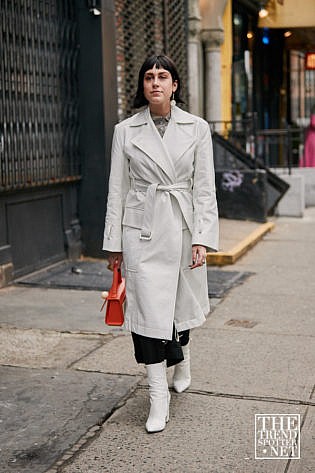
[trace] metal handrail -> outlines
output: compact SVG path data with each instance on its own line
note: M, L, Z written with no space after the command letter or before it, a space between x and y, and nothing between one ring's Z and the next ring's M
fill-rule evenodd
M209 124L212 132L216 132L220 134L237 146L242 148L245 152L251 155L253 159L261 159L267 167L287 167L290 175L291 169L299 165L299 161L301 157L304 141L305 128L289 126L287 128L275 129L258 129L256 126L256 118L249 118L244 119L225 121L227 120L210 121Z

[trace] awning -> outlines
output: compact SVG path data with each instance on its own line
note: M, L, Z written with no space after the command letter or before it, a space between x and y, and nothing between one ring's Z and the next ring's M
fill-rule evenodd
M263 28L263 27L274 28L288 28L315 27L315 0L282 0L280 3L279 0L269 0L266 7L265 7L270 14L265 18L259 18L258 27Z

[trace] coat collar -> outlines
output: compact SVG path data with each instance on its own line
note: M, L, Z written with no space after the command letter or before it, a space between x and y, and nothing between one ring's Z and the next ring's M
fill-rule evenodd
M176 123L183 124L193 124L195 121L194 116L176 106L171 109L171 117ZM150 121L151 116L150 115L149 107L147 107L135 115L130 119L130 126L135 127L146 124Z
M138 127L143 127L140 133L131 139L132 143L144 152L162 168L172 182L176 182L176 176L175 163L193 143L195 140L195 127L191 125L195 124L195 117L177 107L173 107L171 113L171 119L166 131L163 140L160 136L154 124L148 107L133 117L132 117L129 126L133 128Z

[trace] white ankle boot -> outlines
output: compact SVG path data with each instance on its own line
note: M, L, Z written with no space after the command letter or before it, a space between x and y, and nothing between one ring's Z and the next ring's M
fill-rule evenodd
M175 391L179 393L183 392L185 390L189 387L191 383L190 364L190 352L189 343L182 347L184 357L183 361L175 365L174 375L173 380L173 386Z
M170 394L168 388L166 373L166 363L164 362L148 365L146 365L149 388L150 400L150 412L146 424L146 429L148 433L163 431L169 419L169 410Z

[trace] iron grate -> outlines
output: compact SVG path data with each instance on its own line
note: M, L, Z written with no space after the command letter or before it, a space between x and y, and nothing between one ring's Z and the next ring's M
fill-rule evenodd
M112 272L107 269L105 261L98 262L82 261L74 262L65 261L56 265L18 279L17 283L29 286L47 287L56 288L60 287L76 289L91 290L97 290L101 291L110 289L112 278ZM229 290L237 285L242 284L252 273L208 269L207 273L209 293L209 298L223 298Z
M44 184L79 175L79 150L78 91L77 71L78 57L77 26L75 0L49 0L37 2L28 0L22 0L18 2L5 1L1 3L0 39L2 58L0 68L0 94L1 98L0 117L0 135L1 139L0 162L0 190L13 189Z
M153 54L166 53L173 59L178 69L183 84L187 83L187 0L174 0L170 1L156 0L116 0L115 4L116 24L116 33L117 74L118 86L118 115L120 121L133 113L132 104L137 85L138 73L140 67L146 57ZM187 95L184 90L182 96L187 103Z
M225 325L236 327L249 328L253 328L256 324L257 326L257 322L250 320L242 319L244 320L236 319L230 319L229 321L225 322L224 326Z

